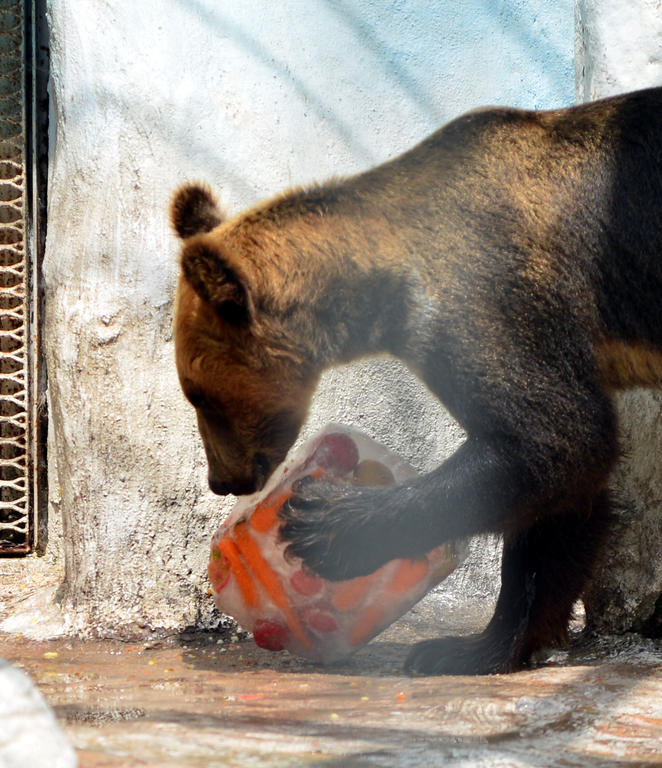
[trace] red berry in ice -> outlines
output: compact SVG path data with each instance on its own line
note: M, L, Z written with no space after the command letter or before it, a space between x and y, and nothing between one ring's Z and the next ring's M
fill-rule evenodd
M304 619L307 625L312 629L320 633L330 633L336 631L338 627L336 620L331 614L325 611L317 609L311 609L305 612Z
M334 471L340 474L348 472L356 466L359 460L359 454L357 446L349 436L343 433L329 433L323 437L312 459L321 467L325 469Z
M298 593L305 596L311 596L320 592L323 586L323 582L321 578L303 569L298 569L290 578L290 582L293 589Z
M272 651L279 651L284 649L289 632L287 626L273 619L258 619L255 623L253 630L254 639L256 644L260 647Z

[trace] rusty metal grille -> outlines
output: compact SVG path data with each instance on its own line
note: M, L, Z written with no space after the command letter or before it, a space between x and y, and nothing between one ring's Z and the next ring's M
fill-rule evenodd
M26 143L25 17L23 0L0 0L0 554L28 552L33 544L33 522L31 516L30 420L29 341L29 306L30 275L28 255Z

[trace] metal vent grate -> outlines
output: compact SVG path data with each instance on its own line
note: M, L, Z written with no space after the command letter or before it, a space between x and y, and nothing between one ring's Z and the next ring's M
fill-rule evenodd
M23 0L0 0L0 553L19 553L29 551L32 543L29 454L28 319L27 301L29 286L26 215L27 205L26 174L26 126L24 12Z

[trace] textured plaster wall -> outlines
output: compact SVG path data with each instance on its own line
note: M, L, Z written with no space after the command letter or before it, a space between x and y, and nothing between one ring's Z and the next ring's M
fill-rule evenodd
M656 0L576 0L576 92L578 101L587 101L634 89L660 85L662 81L662 5Z
M49 186L48 240L44 272L47 297L46 335L51 415L51 515L63 517L65 576L62 604L72 626L113 633L210 621L205 570L209 537L230 506L206 491L204 462L192 412L180 395L175 374L170 326L177 251L164 214L173 188L186 178L210 181L231 213L290 185L363 169L398 153L459 112L485 103L506 103L535 108L566 105L574 101L572 0L473 0L459 4L436 0L284 0L276 4L251 0L159 0L150 4L126 0L49 0L52 54L53 140ZM383 359L330 373L322 383L307 432L329 420L352 422L399 451L423 471L431 468L462 439L457 427L401 367Z
M618 524L607 555L608 568L602 569L591 592L585 598L588 624L596 629L618 631L641 627L650 616L662 591L662 469L659 458L662 454L662 399L660 395L645 391L632 391L619 398L618 404L622 425L623 458L613 483L618 501ZM630 90L662 84L662 5L656 0L576 0L577 30L576 80L578 101L589 100Z

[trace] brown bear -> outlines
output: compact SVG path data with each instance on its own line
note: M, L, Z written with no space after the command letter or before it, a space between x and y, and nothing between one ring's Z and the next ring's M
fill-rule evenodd
M316 484L303 489L284 507L282 533L290 552L326 578L342 579L370 572L393 557L415 557L446 540L488 531L504 533L502 585L494 617L479 636L430 640L413 647L405 666L411 674L503 672L518 669L539 647L565 640L572 607L592 574L610 526L609 475L619 451L612 392L619 387L660 385L662 372L662 91L659 87L563 110L535 112L504 108L478 110L458 118L404 154L363 174L288 192L227 221L206 187L186 184L174 196L170 217L183 245L175 315L176 359L183 392L195 407L209 465L209 484L217 494L245 494L261 488L297 436L321 372L334 364L385 351L405 361L466 429L467 439L451 457L431 473L392 488L346 488Z

